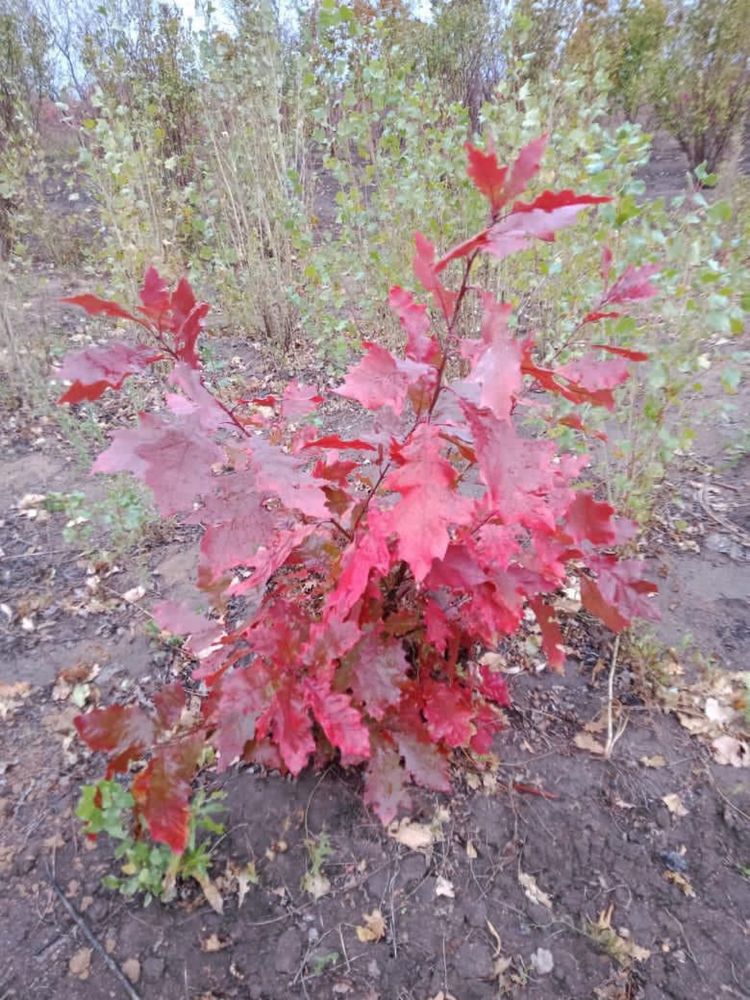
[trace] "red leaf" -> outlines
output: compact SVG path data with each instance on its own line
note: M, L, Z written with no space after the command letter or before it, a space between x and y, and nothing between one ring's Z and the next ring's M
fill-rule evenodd
M598 344L592 344L591 347L597 349L605 351L625 358L632 361L641 362L649 360L649 355L643 352L617 347L612 345Z
M429 641L439 652L444 653L451 634L451 627L444 611L437 601L430 599L425 603L424 616L426 627L426 634Z
M90 293L67 297L60 300L64 303L73 305L83 308L89 315L103 315L113 318L124 318L144 325L141 320L115 302L103 299Z
M375 630L371 630L348 655L345 665L350 686L355 698L364 704L369 715L378 720L382 719L388 707L397 703L401 696L401 684L405 681L408 664L401 640L381 635Z
M324 682L308 681L305 687L308 702L314 714L330 743L339 749L348 763L359 762L370 757L370 735L359 710L352 706L350 698L347 694L332 692Z
M336 585L328 599L328 608L343 619L366 590L370 575L374 569L384 575L390 568L392 559L387 542L389 531L389 521L386 515L371 506L363 532L343 551L341 559L341 572Z
M218 771L223 772L238 758L242 757L246 744L254 738L257 718L268 708L268 698L263 691L269 680L267 668L256 662L249 666L239 668L224 674L217 683L211 694L206 710L208 717L215 721L216 727L213 739L219 756Z
M100 454L93 466L92 472L130 472L151 488L159 511L164 516L170 516L181 511L191 510L196 499L213 489L212 465L222 459L224 453L214 442L183 424L169 424L157 415L144 414L137 429L121 429L114 432L110 446Z
M494 216L507 202L521 194L525 189L530 179L538 172L547 143L548 136L543 135L529 143L521 150L512 168L498 166L496 154L490 148L486 154L477 149L470 143L465 144L469 160L468 173L477 188L490 202L491 211Z
M269 716L275 741L278 745L282 758L292 775L296 776L304 768L315 748L308 708L301 693L290 684L277 691L269 712Z
M167 394L166 398L167 404L172 412L180 416L193 418L201 429L213 432L225 425L231 425L231 417L222 407L217 400L206 388L199 372L184 362L176 362L169 377L169 382L181 389L185 395Z
M207 302L197 302L192 287L184 276L179 282L171 297L171 317L170 328L174 336L175 347L178 357L192 368L200 368L200 363L195 347L197 339L203 328L203 321L210 308Z
M619 613L617 609L609 604L604 598L593 580L585 576L580 579L582 605L592 614L598 618L609 628L615 632L620 632L630 624L629 620Z
M170 295L167 283L159 274L155 267L151 266L145 272L143 284L140 290L140 297L142 305L151 312L158 313L164 312L170 308Z
M492 214L500 209L507 199L505 192L505 182L508 167L498 165L496 154L491 148L486 154L466 141L465 146L468 157L468 165L467 172L479 192L489 201Z
M393 286L389 293L389 306L396 313L407 336L406 356L415 361L435 365L440 364L441 354L440 346L436 338L428 336L430 324L426 306L415 303L412 294L398 286Z
M565 665L565 656L564 639L558 623L555 619L553 610L542 599L537 597L529 603L537 619L542 635L542 647L551 668L556 671L562 672Z
M355 400L368 409L375 410L387 405L391 407L397 415L401 414L410 389L416 386L420 379L434 381L435 371L433 367L410 360L398 360L386 349L374 343L365 342L367 353L357 365L349 369L346 379L335 391L341 396Z
M578 360L556 368L555 375L566 379L568 392L574 399L577 395L580 401L602 406L610 410L614 408L615 402L612 390L626 381L630 374L628 367L624 360L614 359L602 362L590 354Z
M287 420L293 420L307 415L315 410L319 404L323 402L323 397L319 395L314 387L293 380L286 387L283 394L281 406L282 417Z
M522 149L512 167L506 186L504 200L508 201L520 195L525 189L529 181L539 170L548 140L548 135L544 134L530 142Z
M155 727L152 719L144 710L137 706L125 706L115 705L107 708L95 709L85 714L75 716L74 723L80 736L92 750L111 754L107 769L108 778L114 773L126 771L130 762L138 757L152 744L155 734Z
M221 634L222 628L218 623L196 613L186 605L173 601L167 600L159 603L153 609L153 616L160 628L176 635L189 635L190 639L186 645L194 655L211 646Z
M260 546L268 542L279 523L279 513L273 513L264 506L263 498L256 490L255 476L247 472L238 472L217 478L214 492L207 500L204 506L191 520L199 520L208 524L201 540L201 579L218 579L225 570L244 565L250 565Z
M508 689L506 681L502 673L491 671L489 666L485 664L479 667L480 680L480 691L487 699L502 707L510 707L511 703Z
M186 703L185 689L182 682L178 680L161 688L153 697L158 720L162 728L167 729L173 728L179 720Z
M620 312L614 311L595 311L587 314L583 319L582 324L597 322L603 319L610 319L617 318L622 315Z
M650 598L658 589L655 584L643 578L645 563L636 559L619 559L610 555L588 557L587 562L597 575L596 582L586 577L581 577L581 603L614 631L620 631L637 618L653 621L659 621L659 610Z
M623 273L605 294L600 304L613 304L652 297L659 293L659 289L650 282L650 278L659 273L659 265L649 264L639 267L629 265Z
M471 373L465 382L477 384L480 388L479 405L490 409L499 419L504 420L510 417L513 404L522 387L521 359L522 355L522 345L508 334L507 320L512 308L509 303L498 303L488 294L484 299L484 312L482 330L483 340L470 351L473 359ZM464 345L478 343L464 341Z
M488 231L484 245L486 252L501 259L528 246L530 239L536 238L548 241L553 240L555 232L574 223L579 213L589 206L610 201L610 198L588 195L577 195L569 189L556 193L545 191L530 203L516 202L510 214L496 222Z
M307 442L304 446L305 449L315 447L323 449L356 450L364 450L377 451L376 446L360 438L346 440L341 438L337 434L332 434Z
M424 697L424 711L428 730L433 741L438 742L442 741L452 748L467 745L470 741L473 734L472 724L473 714L469 692L463 688L432 681L427 681L422 686Z
M456 245L437 261L434 267L436 273L442 272L448 264L454 260L468 256L475 251L479 250L487 246L489 239L489 230L482 230L482 231ZM517 249L523 249L527 244L524 239Z
M567 538L577 543L587 540L596 545L611 545L615 543L617 535L616 526L613 520L614 510L608 503L596 501L591 493L580 491L576 495L564 516L562 531Z
M495 734L502 728L502 721L499 715L490 705L485 703L478 708L474 717L474 726L476 731L470 742L470 749L478 754L488 754L491 750Z
M148 765L133 781L132 792L138 814L145 820L151 837L155 842L167 844L176 854L182 853L187 845L189 829L189 803L192 781L204 744L204 734L196 733L177 742L159 748Z
M415 734L399 730L395 734L400 754L404 759L404 766L414 782L422 787L441 792L448 792L451 788L448 757L425 738L420 738Z
M374 749L365 774L365 788L364 797L365 803L373 809L384 825L388 825L396 816L400 810L410 808L411 801L406 788L406 774L400 763L397 751L380 746Z
M445 288L437 276L442 268L435 260L435 249L432 243L420 233L415 233L415 255L413 259L413 267L415 276L425 289L432 294L445 319L449 321L452 319L458 294Z
M489 489L490 497L506 525L520 523L532 529L554 528L554 517L545 495L552 493L555 483L553 459L555 448L553 442L519 437L511 423L499 420L487 411L480 411L467 402L464 407L473 436L481 477Z
M102 347L90 347L66 356L56 378L73 383L59 399L59 403L76 403L99 398L107 388L119 388L127 376L141 371L161 357L158 351L143 345L132 345L118 341L113 341Z
M326 496L321 487L304 468L305 464L303 459L285 452L278 446L270 443L261 437L254 437L247 445L247 452L251 468L254 474L259 492L267 491L277 496L288 510L297 510L310 517L328 519L329 513L326 504Z
M444 557L450 540L449 527L469 523L474 502L456 492L457 475L455 469L441 454L441 441L438 430L433 424L420 424L408 444L397 451L401 467L389 473L383 484L384 488L399 492L403 498L388 513L389 524L398 537L397 549L399 557L409 563L416 579L421 582L429 570L433 560Z

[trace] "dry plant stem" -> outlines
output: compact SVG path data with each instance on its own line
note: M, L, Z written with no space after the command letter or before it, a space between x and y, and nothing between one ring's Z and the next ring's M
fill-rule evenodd
M614 727L613 709L614 691L614 682L618 660L621 634L615 637L608 680L607 711L607 738L604 751L605 759L610 757L617 742L623 734L627 723L623 722L615 734Z
M141 1000L141 996L133 988L117 965L98 940L80 915L65 896L58 884L50 875L48 879L51 887L66 910L92 946L102 958L130 1000Z

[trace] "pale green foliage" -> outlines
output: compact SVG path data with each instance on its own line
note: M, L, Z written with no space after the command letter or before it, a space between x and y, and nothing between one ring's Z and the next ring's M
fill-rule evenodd
M145 906L154 898L168 900L173 895L176 879L195 879L202 887L208 882L211 859L210 843L205 839L198 841L198 833L205 832L219 837L225 828L214 817L225 810L222 802L225 793L215 792L208 796L201 790L191 800L187 848L181 855L174 854L167 846L153 842L144 837L136 838L131 829L133 796L114 780L102 780L95 784L84 786L76 811L77 817L83 822L85 835L95 837L103 833L118 843L113 854L121 861L120 874L105 876L103 884L127 897L142 895Z
M670 4L668 29L662 36L663 53L656 67L652 99L659 122L676 137L693 168L704 162L709 170L715 170L727 150L731 139L750 109L750 5L744 0L691 0Z

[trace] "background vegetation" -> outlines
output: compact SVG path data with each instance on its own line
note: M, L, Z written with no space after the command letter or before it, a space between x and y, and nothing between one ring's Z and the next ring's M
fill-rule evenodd
M632 262L659 264L661 297L646 319L608 320L605 340L648 346L653 359L627 391L625 423L602 448L600 471L611 496L645 518L666 464L692 440L684 409L713 369L730 395L736 390L747 358L737 347L750 304L747 274L748 183L739 170L750 95L750 7L741 0L516 0L439 0L415 10L402 0L326 0L281 11L267 0L233 0L190 21L179 7L142 0L62 5L52 0L0 1L0 244L5 294L2 329L10 386L39 405L48 366L69 344L41 335L37 363L19 342L14 317L31 268L50 263L112 297L131 299L147 264L155 264L171 278L187 272L204 297L216 303L212 332L239 334L288 367L313 354L334 369L366 338L391 343L400 334L385 305L388 286L408 274L413 231L420 227L442 249L481 224L483 208L465 175L463 142L494 140L502 160L544 130L552 134L540 185L612 194L615 201L591 217L589 232L574 229L540 250L485 267L489 287L522 289L514 321L535 333L551 357L564 355L571 331L600 292L599 263L607 232L616 231L613 251L618 271ZM655 130L670 134L686 155L684 191L671 199L650 199L642 176Z

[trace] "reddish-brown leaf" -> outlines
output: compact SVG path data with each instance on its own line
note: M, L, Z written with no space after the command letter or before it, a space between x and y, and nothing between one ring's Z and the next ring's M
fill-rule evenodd
M224 457L221 448L209 438L183 423L168 423L155 414L142 414L139 428L115 430L110 447L100 454L93 466L92 472L130 472L152 489L159 512L164 516L191 510L196 499L210 492L214 486L211 466Z
M494 150L490 149L485 153L467 142L465 146L468 158L467 173L477 189L490 202L490 209L493 214L500 209L507 199L505 192L505 186L507 167L498 165L497 158Z
M441 348L436 338L428 336L430 324L426 306L415 303L412 294L398 286L393 286L389 293L389 306L398 317L407 337L406 356L415 361L439 366L441 358Z
M115 302L103 299L90 293L67 297L60 300L64 303L77 306L84 309L89 315L104 315L111 318L121 318L131 320L143 325L142 321Z
M365 341L366 354L358 364L350 369L345 380L335 391L340 395L358 402L367 409L376 410L384 406L390 406L397 415L401 413L408 396L410 388L414 387L421 381L429 383L434 381L435 371L433 367L419 362L396 359L385 347Z
M550 666L555 671L562 672L565 665L565 656L564 639L558 623L555 619L553 609L544 601L539 596L530 601L530 605L537 619L542 635L542 648Z
M132 784L132 792L137 812L147 825L151 837L155 842L167 844L176 854L182 853L187 845L189 826L189 803L192 781L204 744L205 736L201 733L195 733L175 743L171 743L157 749L147 767L137 775Z
M659 289L651 283L650 278L659 273L659 265L649 264L638 267L629 265L623 273L607 291L600 304L605 305L649 298L659 294Z
M422 581L429 570L433 560L444 557L450 540L449 527L466 523L470 520L474 502L462 496L456 490L457 475L455 469L441 454L441 440L438 429L432 424L422 424L417 428L409 443L397 452L400 468L389 473L383 484L385 488L399 492L403 498L388 512L388 523L398 537L397 548L399 557L409 564L417 580Z
M164 686L154 694L153 699L156 710L158 722L163 729L172 729L179 720L186 703L186 697L183 683L178 680Z
M93 750L110 754L110 758L107 769L107 775L126 771L130 762L140 756L152 744L155 734L154 720L139 706L127 706L115 705L105 708L97 708L85 714L79 715L74 720L77 731L86 744Z
M411 801L406 788L407 775L400 763L399 754L391 748L379 746L374 749L365 774L365 784L364 799L366 804L370 806L383 823L387 825L395 818L399 811L409 809Z
M118 341L112 341L103 347L89 347L79 352L67 355L56 377L72 383L57 402L64 403L78 403L99 398L107 388L119 388L128 376L141 371L160 358L159 352L144 345L132 345Z
M350 686L355 698L364 704L368 714L378 720L382 719L388 707L397 703L401 696L401 685L405 679L409 664L406 658L402 642L397 639L380 634L376 629L371 629L360 641L348 655L345 664Z

